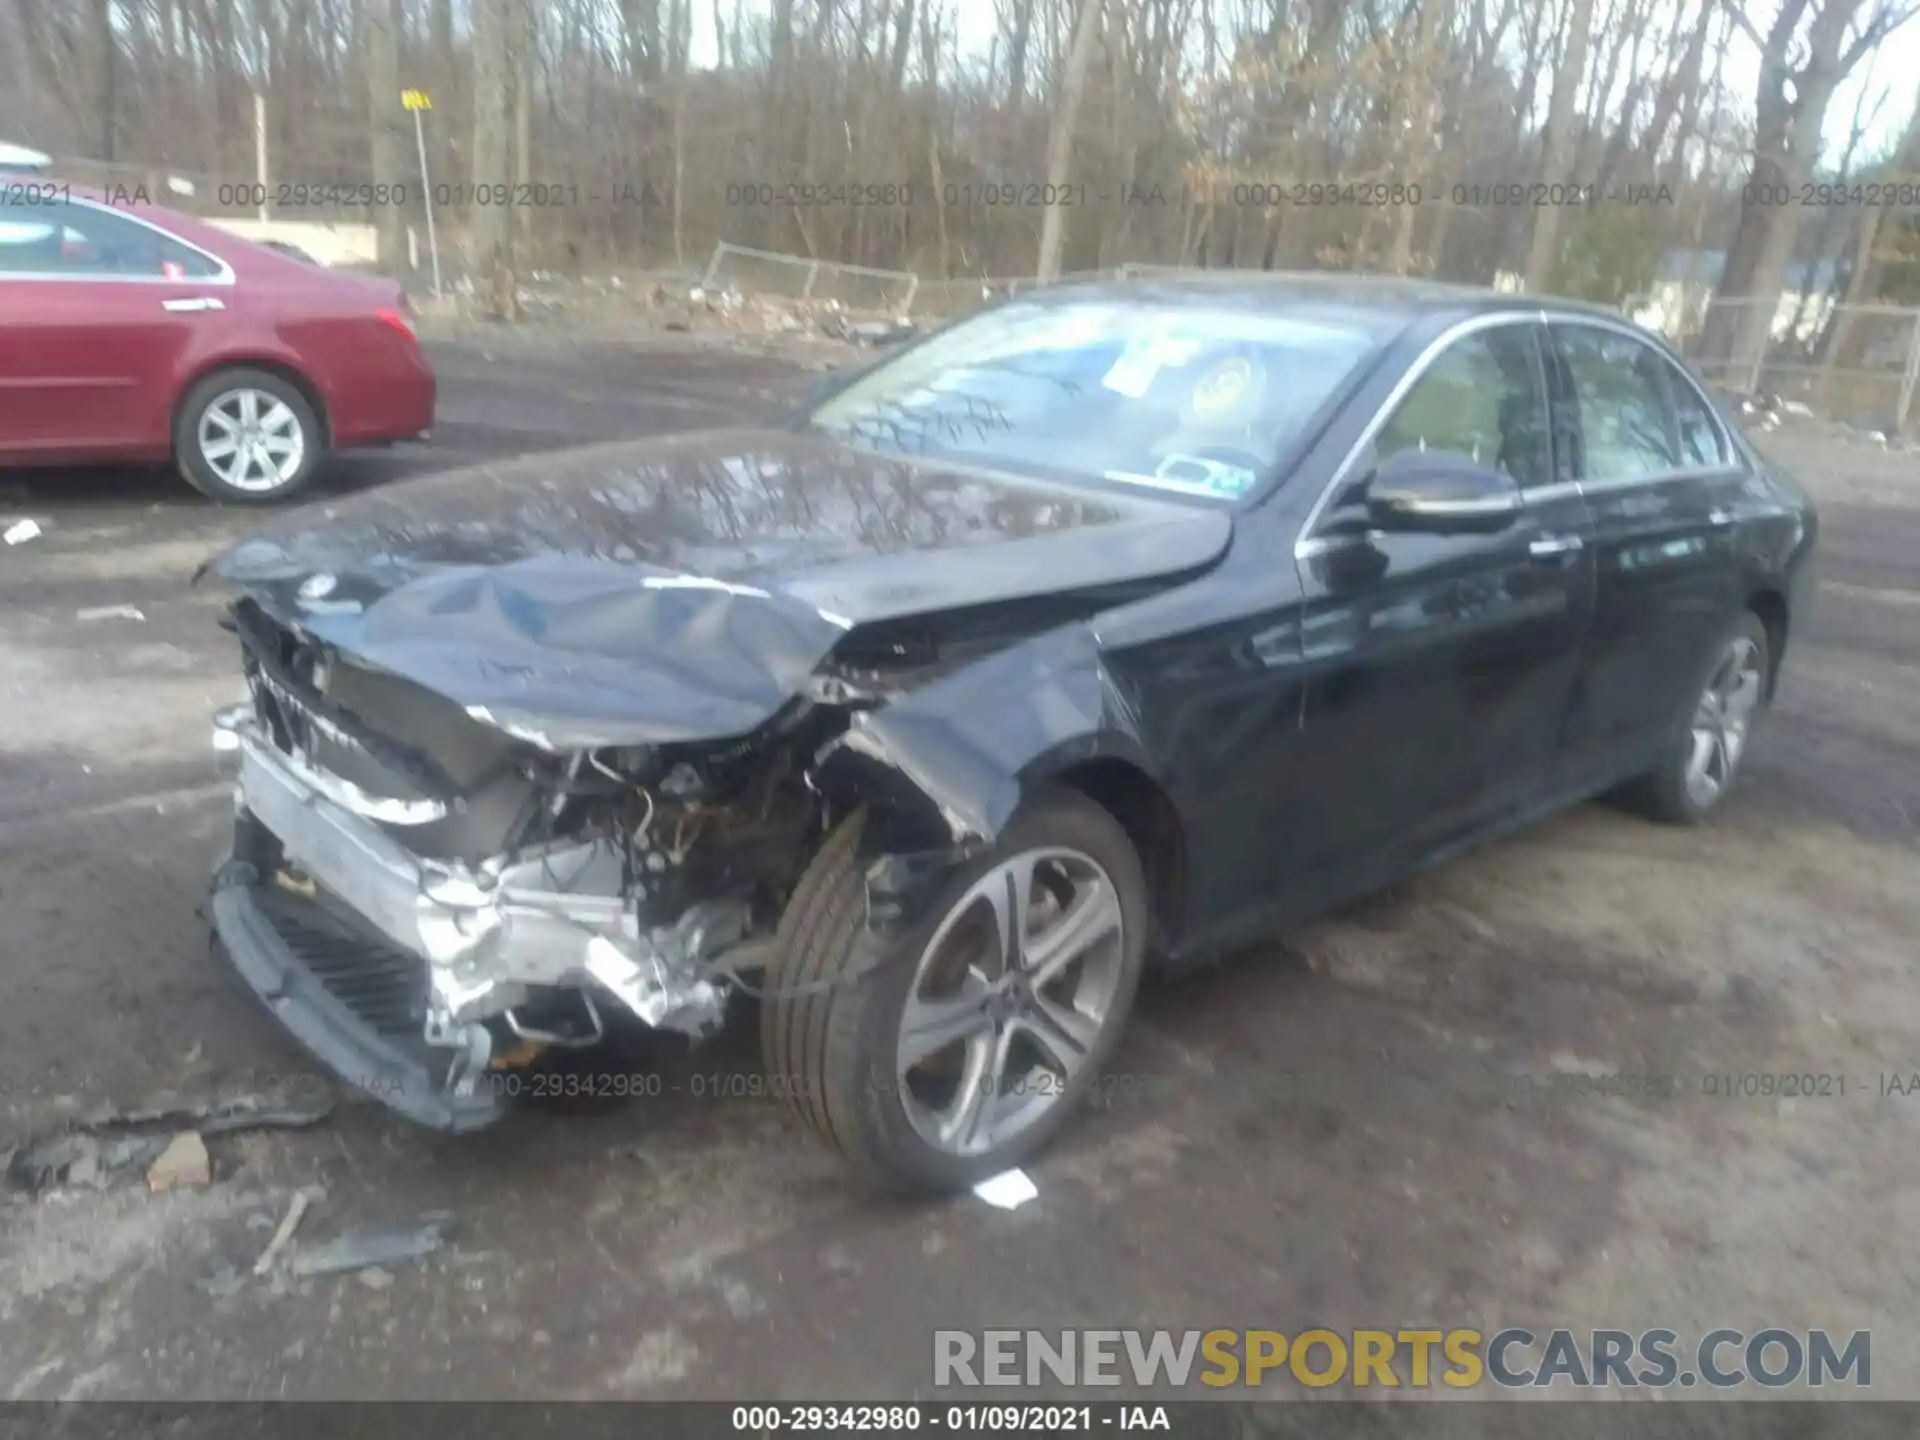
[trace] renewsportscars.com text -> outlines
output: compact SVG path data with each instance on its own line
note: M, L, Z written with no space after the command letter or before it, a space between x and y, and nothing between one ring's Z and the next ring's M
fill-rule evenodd
M1720 1328L1687 1343L1671 1329L1535 1331L1514 1327L1487 1334L1471 1329L1239 1330L945 1330L934 1332L933 1383L936 1387L1252 1387L1290 1383L1313 1388L1344 1385L1360 1388L1635 1388L1849 1386L1864 1389L1871 1385L1871 1333Z

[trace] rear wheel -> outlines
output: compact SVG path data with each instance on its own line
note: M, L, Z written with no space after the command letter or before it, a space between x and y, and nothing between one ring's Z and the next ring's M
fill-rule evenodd
M1627 788L1626 799L1649 817L1675 824L1695 824L1717 806L1733 782L1764 699L1771 661L1767 629L1756 615L1746 611L1720 640L1690 693L1692 703L1668 737L1658 765Z
M275 503L290 498L310 485L324 452L324 437L314 409L296 387L273 373L254 369L230 369L206 377L189 392L176 419L173 439L176 461L184 478L215 500L247 504Z
M862 816L844 823L817 855L784 915L762 1015L764 1056L775 1087L812 1128L877 1181L916 1188L959 1189L1007 1168L1045 1144L1071 1118L1116 1043L1138 987L1147 929L1146 888L1138 858L1124 830L1102 807L1076 794L1061 791L1021 811L992 851L959 870L918 925L883 941L867 929L863 863L856 859Z

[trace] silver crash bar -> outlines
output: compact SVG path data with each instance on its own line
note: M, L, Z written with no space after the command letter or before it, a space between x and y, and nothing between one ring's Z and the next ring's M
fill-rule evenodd
M722 918L695 906L674 925L643 930L619 889L617 855L594 856L592 846L570 846L574 862L558 867L546 852L473 867L418 857L377 824L328 797L299 761L282 754L253 721L228 720L222 729L239 743L238 799L276 837L290 860L395 944L427 961L431 990L428 1039L443 1040L458 1026L523 1004L531 988L574 984L591 975L650 1025L699 1033L717 1024L724 1005L724 992L696 974L702 959L719 943L738 939ZM546 880L555 873L591 874L594 890L555 891Z

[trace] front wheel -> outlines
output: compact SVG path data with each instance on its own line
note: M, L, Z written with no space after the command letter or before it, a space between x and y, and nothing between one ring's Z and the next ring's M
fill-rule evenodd
M275 503L292 497L311 483L324 450L324 438L314 409L296 387L271 372L235 368L206 377L193 388L180 408L173 437L176 460L185 479L214 500L247 504Z
M897 1186L957 1190L1006 1169L1048 1142L1081 1103L1116 1043L1132 1003L1143 964L1148 914L1142 866L1124 830L1105 809L1076 793L1056 792L1022 810L991 851L960 869L918 923L883 941L867 929L859 814L837 829L814 859L783 916L762 1012L763 1050L773 1085L812 1128L877 1181Z
M1719 641L1689 696L1690 707L1671 732L1657 766L1629 786L1626 798L1649 817L1674 824L1695 824L1716 807L1732 784L1764 701L1771 660L1768 634L1758 616L1745 612Z

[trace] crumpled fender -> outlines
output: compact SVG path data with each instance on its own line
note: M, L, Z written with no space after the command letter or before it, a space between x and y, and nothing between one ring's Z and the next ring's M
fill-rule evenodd
M830 800L847 805L866 803L878 813L869 829L869 847L879 854L906 855L977 849L994 841L1031 790L1076 764L1099 758L1122 758L1152 776L1155 770L1139 737L1138 708L1103 660L1090 626L1079 622L1028 640L854 718L848 730L822 749L811 772L814 787Z

